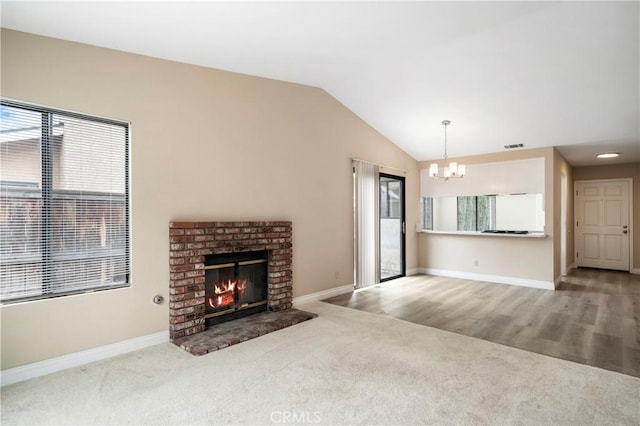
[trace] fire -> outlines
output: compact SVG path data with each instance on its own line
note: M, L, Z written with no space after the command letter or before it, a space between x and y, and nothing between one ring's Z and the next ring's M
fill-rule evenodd
M214 285L214 295L208 297L208 303L211 308L225 307L236 303L243 298L247 282L246 280L228 280L227 283L222 283Z

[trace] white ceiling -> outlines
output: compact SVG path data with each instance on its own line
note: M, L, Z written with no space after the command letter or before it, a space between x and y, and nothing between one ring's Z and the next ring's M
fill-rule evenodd
M172 60L321 87L419 161L437 158L443 155L443 118L453 121L448 130L450 157L502 151L505 144L524 143L526 148L557 146L573 165L597 164L595 153L610 150L620 151L621 157L608 163L640 161L640 2L268 2L1 2L2 27Z

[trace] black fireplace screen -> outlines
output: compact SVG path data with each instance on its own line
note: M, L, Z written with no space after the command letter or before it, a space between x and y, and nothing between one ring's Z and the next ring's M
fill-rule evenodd
M267 306L267 282L268 266L267 261L268 257L267 250L258 252L234 253L208 256L205 261L205 290L206 318L209 325L222 322L266 310Z

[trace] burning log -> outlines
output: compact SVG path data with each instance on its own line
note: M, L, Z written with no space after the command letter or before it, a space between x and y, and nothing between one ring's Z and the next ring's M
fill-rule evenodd
M244 297L247 282L246 280L238 281L234 281L228 280L228 283L221 283L214 286L214 295L208 297L208 303L211 308L217 308L224 307L235 304Z

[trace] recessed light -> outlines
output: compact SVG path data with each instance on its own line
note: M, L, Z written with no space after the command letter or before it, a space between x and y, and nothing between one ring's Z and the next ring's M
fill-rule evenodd
M596 155L597 158L614 158L619 156L620 154L617 152L604 152L606 153L601 153Z

